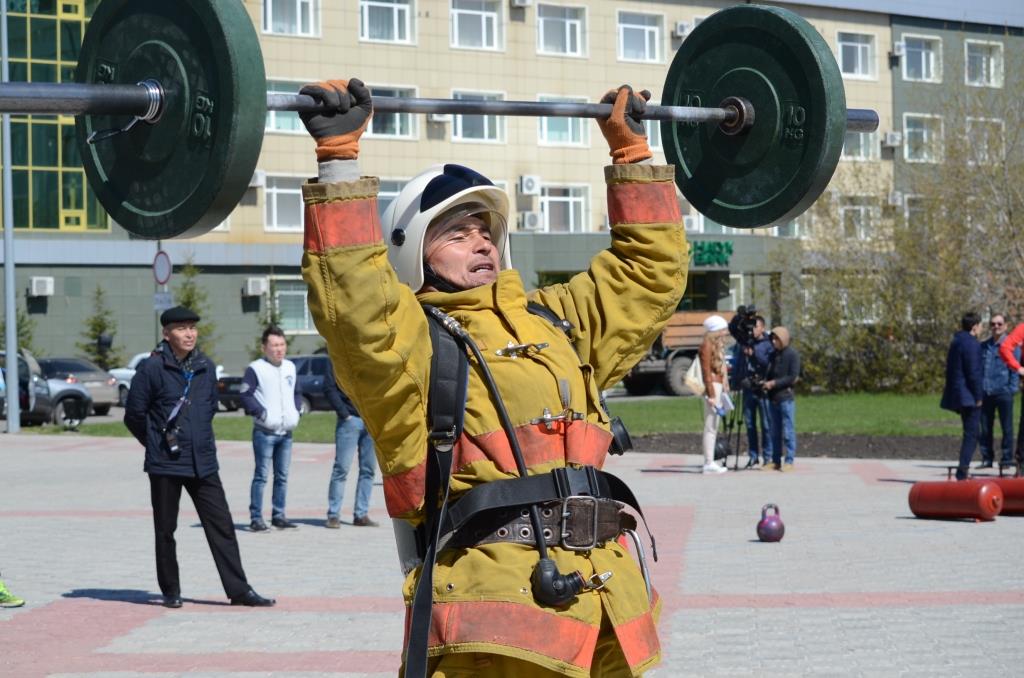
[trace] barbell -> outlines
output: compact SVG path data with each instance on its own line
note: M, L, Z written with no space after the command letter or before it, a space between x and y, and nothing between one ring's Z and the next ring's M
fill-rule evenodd
M95 11L83 41L74 84L8 83L0 86L0 112L76 115L76 138L89 182L106 211L131 234L148 240L202 235L225 219L243 197L256 167L265 130L266 111L316 111L317 103L309 96L268 93L259 39L243 4L237 0L103 0ZM683 41L669 69L661 105L648 105L644 118L660 120L666 157L676 168L676 183L687 200L698 210L722 225L746 228L781 223L803 212L824 190L836 168L847 131L872 132L879 126L876 111L846 108L842 77L828 46L814 28L796 14L780 8L745 5L722 10L705 20ZM376 113L435 113L598 118L610 114L609 104L374 97Z

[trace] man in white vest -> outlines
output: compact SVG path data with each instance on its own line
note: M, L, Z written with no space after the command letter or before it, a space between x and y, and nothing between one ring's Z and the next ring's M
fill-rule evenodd
M292 431L298 423L300 415L301 393L296 387L296 369L294 363L286 359L287 343L284 333L280 328L270 326L265 329L261 339L264 356L250 363L243 378L241 400L246 413L253 417L253 443L255 466L251 487L250 530L256 533L269 530L262 516L263 494L272 462L273 478L271 524L279 529L296 528L296 524L287 519L285 511L288 473L291 457Z

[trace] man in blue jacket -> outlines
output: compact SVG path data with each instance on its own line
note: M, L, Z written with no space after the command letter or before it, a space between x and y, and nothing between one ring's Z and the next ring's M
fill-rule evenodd
M992 315L989 323L991 336L981 344L983 377L983 397L980 427L980 448L982 460L978 468L992 468L994 460L994 419L998 411L1000 427L1003 432L1000 464L1004 466L1013 464L1013 405L1015 395L1019 387L1020 377L1015 370L1010 369L999 355L1000 346L1006 338L1008 329L1005 315L997 313ZM1018 363L1021 355L1019 346L1012 351Z
M765 318L756 314L755 306L745 307L741 305L729 324L729 332L736 341L734 367L729 377L736 382L730 384L733 390L742 389L742 411L748 439L748 468L757 467L761 455L763 468L771 465L773 457L773 437L771 431L769 401L763 392L762 385L774 351L771 340L767 334ZM757 421L759 417L761 434L759 439Z
M963 431L959 461L956 476L958 480L966 480L970 462L977 444L983 397L982 383L983 379L981 353L981 346L977 339L981 331L980 316L974 312L967 312L961 318L961 329L954 335L947 354L945 386L940 405L944 409L956 412L961 416Z
M182 488L189 493L197 511L226 594L233 605L272 606L276 601L259 596L249 585L242 566L233 522L220 478L212 422L218 404L214 364L196 348L198 314L181 306L166 310L161 316L164 339L147 359L140 364L132 380L124 416L125 426L145 448L144 471L149 474L154 521L157 575L165 607L180 609L182 602L174 535Z

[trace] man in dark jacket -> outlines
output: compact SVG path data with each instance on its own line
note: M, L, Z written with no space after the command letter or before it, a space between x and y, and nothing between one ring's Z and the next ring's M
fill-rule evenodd
M767 369L763 386L765 396L769 402L769 410L771 414L771 424L773 463L774 470L792 471L795 458L796 445L795 422L795 397L794 386L798 382L801 368L799 353L792 346L789 331L780 325L771 331L771 340L774 350ZM785 448L785 460L781 455Z
M742 388L742 411L748 439L748 468L757 467L760 455L764 466L768 466L773 456L769 404L761 388L769 364L774 351L771 341L765 330L766 322L761 315L753 315L753 325L743 323L754 313L754 307L740 306L729 324L730 333L736 341L734 367L730 373L731 385L734 391ZM758 434L758 417L760 421L760 438Z
M182 602L174 536L182 487L187 490L196 508L226 594L233 605L272 606L276 601L261 597L249 586L241 564L234 525L219 476L212 422L218 404L214 364L196 348L198 314L181 306L166 310L161 316L164 339L149 358L142 362L132 380L124 417L125 426L145 448L144 471L149 474L154 521L158 581L166 607L179 608Z
M945 387L940 404L941 408L959 413L962 421L963 432L956 479L962 480L967 478L969 465L977 445L983 396L983 375L980 344L977 339L981 331L980 315L969 311L961 318L961 330L955 333L947 354Z
M349 398L338 386L332 370L328 378L327 396L337 415L336 434L336 454L329 485L327 518L325 526L332 529L341 528L340 513L343 501L346 480L354 456L358 454L359 469L354 506L353 525L373 527L379 524L368 517L369 505L376 465L374 444L361 417Z

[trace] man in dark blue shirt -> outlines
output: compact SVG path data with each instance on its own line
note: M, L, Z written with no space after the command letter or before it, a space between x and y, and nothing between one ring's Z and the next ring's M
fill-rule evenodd
M963 430L959 460L956 476L958 480L966 480L970 462L977 444L983 395L982 383L981 346L977 339L981 329L980 316L973 311L962 315L960 331L955 333L947 353L945 386L940 405L944 409L960 414Z
M748 468L757 467L760 457L765 468L772 462L773 453L769 404L761 387L774 350L770 339L765 330L766 322L761 315L753 315L749 333L743 323L748 322L753 307L740 306L729 325L730 333L736 341L734 367L731 383L734 389L742 389L742 411L748 439ZM758 434L758 419L760 419L760 438Z

